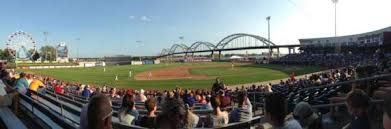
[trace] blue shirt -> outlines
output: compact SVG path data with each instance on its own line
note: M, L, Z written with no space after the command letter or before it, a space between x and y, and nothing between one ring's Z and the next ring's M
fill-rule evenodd
M139 116L139 112L136 110L128 110L128 113L136 118L133 119L136 121L137 121Z
M184 99L184 103L189 105L189 107L193 107L194 103L195 105L195 101L194 97L189 96Z
M83 90L82 92L82 96L85 97L89 97L91 94L90 90Z
M29 88L29 86L28 82L26 78L21 78L17 80L15 86L16 88L19 93L24 94L26 93L28 88Z

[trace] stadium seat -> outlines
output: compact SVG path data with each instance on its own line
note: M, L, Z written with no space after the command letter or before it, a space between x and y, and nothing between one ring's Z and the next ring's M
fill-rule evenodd
M8 129L27 129L27 128L21 120L7 107L0 107L0 117L3 122Z

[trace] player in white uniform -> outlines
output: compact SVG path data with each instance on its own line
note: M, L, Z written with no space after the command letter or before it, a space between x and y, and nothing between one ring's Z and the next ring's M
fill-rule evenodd
M148 79L151 80L152 78L152 72L149 71L148 75Z

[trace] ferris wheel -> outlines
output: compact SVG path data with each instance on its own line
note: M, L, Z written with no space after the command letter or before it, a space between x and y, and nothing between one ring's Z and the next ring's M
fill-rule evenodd
M6 43L6 47L8 50L8 54L15 59L22 60L29 60L36 52L36 43L31 34L21 31L17 31L17 32L10 34Z

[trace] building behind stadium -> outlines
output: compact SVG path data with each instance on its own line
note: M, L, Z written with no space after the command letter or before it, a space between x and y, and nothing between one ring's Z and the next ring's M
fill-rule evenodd
M357 51L364 52L373 52L380 48L387 52L391 51L391 26L389 27L378 30L359 34L343 36L331 37L313 38L303 39L299 39L301 47L300 49L306 52L317 53L328 53L333 52L338 53L353 52Z

